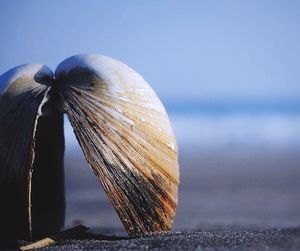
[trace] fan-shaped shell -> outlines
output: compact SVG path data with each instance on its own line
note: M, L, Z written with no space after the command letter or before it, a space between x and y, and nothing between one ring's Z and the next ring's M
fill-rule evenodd
M158 231L166 231L171 229L177 203L177 189L179 181L179 176L176 141L167 115L163 106L154 92L141 76L124 64L108 57L93 55L78 55L70 58L61 63L56 70L56 79L64 100L65 108L87 160L100 181L118 213L129 234L133 236Z

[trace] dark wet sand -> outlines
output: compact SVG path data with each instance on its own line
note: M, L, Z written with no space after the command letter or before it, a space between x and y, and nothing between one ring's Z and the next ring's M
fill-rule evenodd
M157 234L145 238L117 240L118 241L106 240L86 239L80 240L76 239L59 241L56 245L48 247L49 250L81 250L85 249L92 250L210 250L299 250L300 246L300 228L295 228L293 229L285 229L265 230L261 231L257 230L239 231L212 231L190 232L183 233L177 232L169 234Z

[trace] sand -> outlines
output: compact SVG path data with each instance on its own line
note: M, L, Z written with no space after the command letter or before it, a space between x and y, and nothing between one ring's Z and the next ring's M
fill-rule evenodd
M146 238L130 239L119 240L115 241L109 240L83 239L85 240L64 240L60 241L55 245L44 248L50 250L81 250L85 249L92 250L205 250L209 251L214 250L299 250L300 246L300 228L296 229L285 229L265 230L261 231L257 230L239 231L208 231L181 233L179 232L167 234L158 234L150 236Z

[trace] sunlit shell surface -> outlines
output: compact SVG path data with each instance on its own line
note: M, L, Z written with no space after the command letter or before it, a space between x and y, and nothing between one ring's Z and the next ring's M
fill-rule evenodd
M96 55L79 55L68 58L57 67L54 80L48 68L43 68L44 75L38 74L42 80L35 82L37 78L36 72L28 79L24 78L29 70L17 73L20 79L13 89L7 87L11 81L8 75L1 76L0 92L2 92L0 102L0 160L6 161L4 165L0 166L1 176L1 184L5 184L6 180L10 180L9 175L16 173L25 181L25 190L19 193L31 192L28 188L28 170L33 167L34 171L35 152L48 152L43 145L47 144L46 138L42 139L43 144L38 142L39 138L34 139L36 133L43 130L39 130L39 121L51 117L56 125L56 130L61 131L61 111L66 112L86 158L89 164L99 179L108 196L120 217L129 235L136 236L158 231L169 231L172 225L177 204L177 192L179 181L178 155L176 141L167 115L163 106L154 92L141 76L124 64L108 57ZM26 129L19 132L15 121L16 111L21 110L22 116L18 115L18 121L22 120ZM60 132L55 135L56 141L49 145L53 147L63 145ZM24 140L24 145L20 138L12 142L8 142L12 134L12 130L17 131L16 135ZM61 159L62 146L54 155L57 160ZM23 105L14 100L17 95L25 95L21 101ZM13 157L17 163L10 163ZM26 103L23 99L32 98ZM31 197L24 195L25 200ZM32 211L36 208L33 202ZM7 145L12 149L7 151ZM56 165L61 167L58 160ZM33 183L32 191L36 188ZM9 200L9 195L4 198ZM44 82L41 86L38 82ZM48 128L51 132L54 128ZM4 175L8 168L8 174Z

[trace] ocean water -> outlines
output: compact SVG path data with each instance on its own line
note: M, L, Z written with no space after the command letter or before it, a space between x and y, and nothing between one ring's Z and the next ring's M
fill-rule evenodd
M206 149L211 148L224 148L237 146L254 147L299 147L300 143L300 111L295 109L289 110L281 110L277 111L264 109L254 109L249 111L249 109L241 110L240 109L234 110L228 108L218 111L211 109L197 111L185 110L170 111L169 117L180 148L185 148L191 146L195 146ZM77 148L77 142L70 124L66 118L65 123L65 129L66 147L67 151L72 151L72 149Z
M279 113L261 114L245 113L212 115L206 114L171 114L170 118L172 122L179 146L183 147L187 147L190 145L195 145L202 148L221 148L239 145L251 147L299 147L300 143L300 115L296 114L283 114Z

